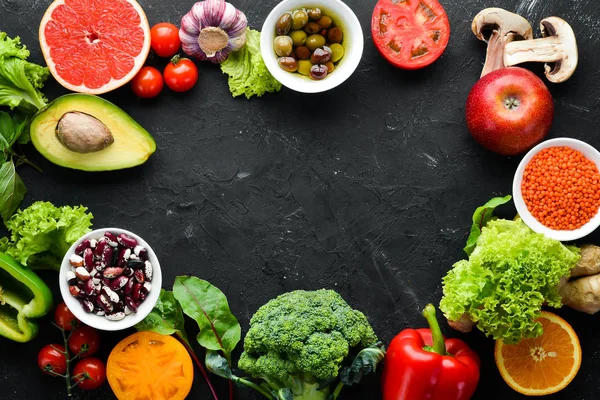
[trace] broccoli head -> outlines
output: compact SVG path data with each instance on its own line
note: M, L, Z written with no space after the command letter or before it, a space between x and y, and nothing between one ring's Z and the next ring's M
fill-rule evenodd
M244 340L244 350L238 364L239 368L254 377L263 379L273 391L277 399L315 399L326 398L329 392L328 385L339 377L341 368L349 364L346 359L351 354L356 354L362 349L376 344L378 340L366 317L362 312L352 309L336 291L322 289L315 291L292 291L279 296L261 307L250 320L250 328Z

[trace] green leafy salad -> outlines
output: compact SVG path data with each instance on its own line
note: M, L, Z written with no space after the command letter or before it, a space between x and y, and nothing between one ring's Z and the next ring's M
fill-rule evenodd
M541 324L534 321L540 314L542 306L561 307L561 297L558 292L558 286L561 278L569 275L570 271L580 258L578 248L565 246L560 242L534 232L520 219L510 220L487 217L480 228L480 234L472 234L475 245L467 260L462 260L456 263L443 280L443 297L439 306L450 321L457 321L467 317L476 324L479 329L496 340L501 339L507 344L518 343L521 339L539 337L543 332ZM484 209L490 214L495 206L504 203L496 200L491 207ZM475 223L483 219L473 217Z
M17 143L26 144L29 140L29 133L28 126L32 117L38 110L46 105L46 99L40 91L49 74L48 69L27 61L30 53L25 46L21 45L19 37L10 39L5 32L0 32L0 216L5 222L12 215L19 205L26 192L25 186L16 172L16 167L27 162L24 156L17 154L12 147Z
M231 54L221 65L222 72L229 76L228 82L231 93L234 97L245 95L248 99L255 95L260 97L268 92L276 92L280 90L282 86L270 73L267 68L262 57L260 47L260 32L247 28L246 45L239 51Z

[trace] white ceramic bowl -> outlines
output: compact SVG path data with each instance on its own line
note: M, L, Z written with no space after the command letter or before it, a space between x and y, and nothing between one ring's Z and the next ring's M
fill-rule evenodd
M600 226L600 212L595 215L588 223L576 230L554 230L545 226L535 219L528 210L522 196L521 187L524 171L526 166L537 153L543 149L551 147L561 147L565 146L581 152L587 158L595 163L600 171L600 152L593 147L586 143L572 138L556 138L541 143L528 152L522 160L517 169L513 182L513 198L518 213L522 219L533 231L544 234L549 237L561 241L571 241L579 239L588 235Z
M339 85L348 79L356 69L360 62L364 46L364 39L360 22L352 10L340 0L284 0L273 9L266 19L263 25L260 39L261 45L261 53L267 68L274 77L285 86L296 91L306 93L317 93L329 90ZM319 7L327 15L333 19L335 24L341 28L344 34L342 44L345 50L344 56L337 65L334 71L324 79L318 81L297 73L290 73L280 68L277 62L278 56L274 53L273 42L277 35L275 27L278 19L284 12L302 8Z
M116 331L125 329L131 327L144 319L152 310L158 300L162 283L162 276L159 262L154 252L147 242L137 235L129 231L117 228L105 228L95 230L85 235L70 247L62 261L61 268L59 274L59 286L62 297L70 311L83 323L97 329L108 331ZM147 249L148 253L148 258L153 267L152 288L147 297L141 304L136 313L128 314L124 319L117 321L111 321L102 316L98 316L93 313L87 313L82 307L78 300L70 294L66 274L71 268L69 260L74 253L77 245L85 239L96 239L102 237L107 230L117 235L123 233L137 240L139 244Z

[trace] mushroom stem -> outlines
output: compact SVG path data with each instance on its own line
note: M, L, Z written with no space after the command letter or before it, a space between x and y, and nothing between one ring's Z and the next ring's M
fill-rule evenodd
M503 36L503 35L495 29L488 40L488 45L486 53L486 58L482 72L481 77L493 71L506 67L504 59L505 47L514 40L519 40L519 36L513 33L509 33Z
M512 66L527 62L544 62L546 63L559 61L566 57L566 53L562 47L562 40L554 36L545 38L526 41L521 41L508 43L505 47L504 54L504 62L506 66Z

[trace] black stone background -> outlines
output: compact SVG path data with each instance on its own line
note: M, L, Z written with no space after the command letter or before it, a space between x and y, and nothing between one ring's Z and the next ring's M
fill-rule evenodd
M44 169L43 174L24 166L19 171L29 191L22 207L42 199L58 204L85 204L95 216L94 227L121 227L138 233L151 244L161 260L165 288L170 288L177 274L195 274L224 290L245 334L251 314L268 300L288 290L328 288L338 290L351 305L362 310L386 344L404 328L426 326L419 312L427 302L440 302L442 278L454 262L464 257L462 249L468 233L473 210L493 196L510 194L513 174L521 157L502 158L483 149L467 133L463 108L468 92L480 75L486 47L470 33L472 16L485 7L497 6L522 13L537 28L541 18L557 14L571 23L579 40L580 64L575 76L565 84L548 84L555 98L556 114L550 137L566 136L581 139L600 148L599 77L597 64L600 47L600 4L591 0L443 0L453 28L447 52L433 66L412 73L393 68L378 53L371 42L370 21L375 0L346 0L361 20L365 37L365 51L359 68L345 84L324 94L306 95L287 90L250 100L230 97L226 79L217 67L201 64L198 86L188 94L175 94L166 89L156 100L138 100L127 87L106 95L154 135L159 149L142 167L112 173L85 173L54 166L27 145L26 154ZM33 342L19 345L0 338L0 399L65 399L64 382L43 375L36 366L36 354L43 345L59 341L60 335L47 317L42 320L40 334ZM584 359L579 374L568 388L548 399L589 400L599 398L600 344L596 336L600 326L598 318L563 309L557 312L571 322L581 338ZM32 52L32 61L43 63L37 36L38 24L51 0L0 0L0 28L12 36L19 35ZM478 331L463 336L442 323L446 334L466 340L482 356L481 380L474 399L523 399L503 382L493 360L494 342ZM151 25L161 21L179 22L195 1L141 0ZM251 26L259 29L277 0L232 0L247 16ZM378 380L374 378L357 388L347 389L341 399L380 399ZM102 358L131 330L103 335ZM75 390L75 399L108 399L113 397L108 385L89 394ZM210 399L210 394L198 371L190 399ZM45 91L51 100L67 92L51 79ZM41 275L55 289L55 301L60 301L55 272ZM250 389L236 389L236 399L259 399ZM227 383L213 376L220 398L227 398ZM152 59L148 62L162 68L168 61ZM504 206L505 217L512 217L514 210ZM587 241L600 243L600 235L596 234ZM530 67L541 75L541 64ZM194 322L187 327L193 339Z

